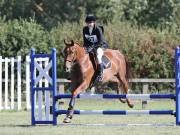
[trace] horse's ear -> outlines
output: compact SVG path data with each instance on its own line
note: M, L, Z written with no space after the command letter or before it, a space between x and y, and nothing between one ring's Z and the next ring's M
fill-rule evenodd
M74 41L72 39L71 41L71 45L73 46L74 45Z
M68 44L64 38L64 44L67 45L68 45Z
M73 46L74 45L74 41L72 39L71 42L67 42L64 38L64 44L67 46Z

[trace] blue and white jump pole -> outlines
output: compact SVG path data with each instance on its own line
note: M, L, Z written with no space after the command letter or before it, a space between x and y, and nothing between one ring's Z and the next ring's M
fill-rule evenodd
M62 94L58 95L57 93L56 86L56 53L55 49L53 49L51 54L35 54L35 50L31 50L31 79L32 83L31 84L32 114L32 125L39 124L52 124L56 125L57 123L57 116L61 114L66 114L68 110L57 110L56 105L56 103L58 99L67 98L71 98L71 94ZM104 98L105 99L123 98L136 99L173 99L176 103L176 107L175 111L173 110L76 110L75 109L74 114L94 114L115 115L125 115L138 114L159 115L175 115L176 117L176 125L180 125L180 48L178 47L177 46L175 53L175 63L176 89L176 94L126 94L128 95L122 94L89 94L91 95L85 94L81 94L77 96L77 98L81 98L100 99ZM46 119L48 118L47 116L45 121L39 118L39 113L38 116L37 121L35 111L36 107L35 102L36 92L43 91L48 91L52 93L51 96L53 109L53 113L52 120ZM43 70L39 67L35 59L38 58L46 58L46 57L51 59L52 60L51 65L50 65L46 68ZM42 77L43 75L47 81L51 84L51 87L38 87L36 82L40 81L40 77ZM51 78L46 69L50 69L50 66L52 66L52 71L51 75L53 80L49 79ZM50 103L46 104L45 105L46 111L46 115L48 114L49 115L48 109L50 109L49 104ZM44 73L38 73L40 74L37 78L36 76L36 67L39 71ZM42 103L38 104L42 106ZM45 100L48 101L46 98L45 96ZM38 96L38 98L40 97L42 96ZM42 112L42 108L41 106L41 110ZM38 113L40 112L39 110Z

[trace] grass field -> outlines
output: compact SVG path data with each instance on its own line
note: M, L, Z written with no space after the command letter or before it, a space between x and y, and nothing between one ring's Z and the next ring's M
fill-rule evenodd
M62 125L62 121L64 117L64 115L58 117L58 126L47 125L43 126L31 126L31 115L30 111L22 111L18 112L12 111L2 111L0 114L0 135L59 135L100 135L145 135L143 134L150 135L176 135L180 134L180 127L172 125L175 124L175 117L167 115L166 116L158 115L154 116L144 115L132 115L124 116L120 115L116 116L108 115L75 115L73 119L72 124ZM126 104L119 103L117 100L77 100L76 105L76 109L91 110L121 110L130 110ZM159 110L174 109L174 101L149 101L148 104L147 109ZM141 102L135 101L135 105L134 109L138 110L141 109ZM136 124L141 124L137 125L126 126L125 124ZM143 124L157 124L153 126L145 125L140 125ZM63 108L67 108L67 103L65 100L65 105L63 105ZM95 125L87 125L89 124L97 124ZM104 125L98 125L100 124L106 124Z

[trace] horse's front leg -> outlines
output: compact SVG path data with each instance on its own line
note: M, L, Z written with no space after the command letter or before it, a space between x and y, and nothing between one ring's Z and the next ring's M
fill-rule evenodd
M73 96L72 96L70 101L69 104L69 105L65 119L62 121L65 123L70 123L73 116L75 103L75 98L77 97Z
M72 91L72 95L71 99L69 103L69 106L67 112L66 117L63 122L66 123L70 123L72 118L73 118L74 111L75 101L76 98L78 94L79 94L83 91L88 88L89 85L88 85L87 81L84 81L77 87L78 88Z

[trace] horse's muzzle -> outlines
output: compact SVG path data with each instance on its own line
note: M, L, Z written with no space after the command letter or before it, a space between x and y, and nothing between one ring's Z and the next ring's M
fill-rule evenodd
M71 69L72 68L66 67L65 70L65 72L70 73Z
M71 67L68 67L64 65L63 68L64 72L69 73L70 73L71 69Z

